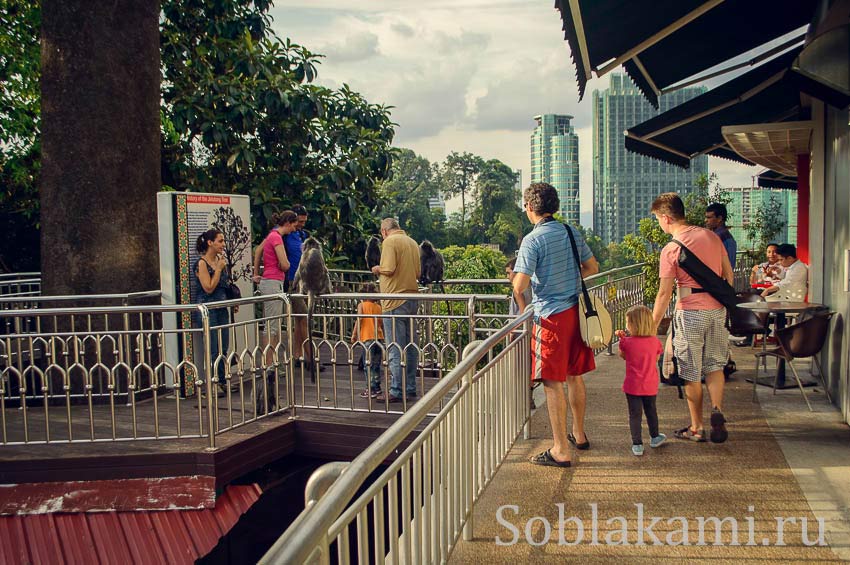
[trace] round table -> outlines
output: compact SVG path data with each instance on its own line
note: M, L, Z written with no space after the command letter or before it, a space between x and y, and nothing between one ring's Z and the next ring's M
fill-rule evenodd
M760 301L758 302L748 302L737 304L739 308L750 310L757 313L768 313L776 315L776 331L785 328L787 314L795 314L814 309L815 310L827 308L824 304L805 302L777 301ZM779 359L777 366L776 388L780 389L785 388L785 360Z

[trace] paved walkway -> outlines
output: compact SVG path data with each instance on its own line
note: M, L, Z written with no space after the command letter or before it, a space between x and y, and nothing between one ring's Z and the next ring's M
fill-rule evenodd
M739 369L727 388L725 407L731 437L726 444L696 443L673 439L672 430L687 423L686 401L677 399L675 388L662 387L658 401L660 428L672 438L660 449L649 449L645 431L646 454L642 457L632 456L625 399L621 391L623 360L603 355L597 357L598 370L588 378L588 434L593 448L574 458L578 466L567 470L530 465L527 458L551 445L551 435L545 405L532 415L530 440L519 440L475 509L474 540L460 543L451 556L451 563L561 562L577 559L586 563L695 561L716 563L769 562L850 562L850 430L819 390L808 389L816 414L810 415L797 389L782 391L774 397L769 389L760 386L759 403L752 402L752 385L743 379L754 372L749 349L734 350ZM559 503L564 503L564 540L571 544L581 535L579 545L559 545ZM712 518L725 519L718 537ZM780 540L776 518L786 519ZM824 518L824 533L820 538L817 518ZM642 512L644 545L638 545ZM733 545L732 521L737 524L737 544ZM496 538L504 542L518 541L512 545L498 546ZM654 516L661 519L647 532ZM802 524L808 528L804 545ZM501 522L496 517L501 506Z

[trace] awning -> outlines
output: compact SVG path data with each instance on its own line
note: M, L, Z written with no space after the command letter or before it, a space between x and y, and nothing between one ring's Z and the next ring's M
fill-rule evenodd
M702 95L627 130L625 144L629 150L687 168L694 157L707 154L747 164L754 163L731 150L722 134L722 126L807 119L806 111L801 107L799 91L794 83L787 78L789 66L799 53L801 48L796 48Z
M847 62L847 56L850 51L850 26L845 25L830 30L812 40L803 50L791 66L791 77L797 84L800 90L837 108L842 109L850 105L850 67Z
M599 77L622 65L640 89L657 108L659 92L685 79L809 24L817 3L804 0L557 0L554 5L560 12L566 39L569 43L576 69L580 100L584 95L586 84L594 72Z
M722 126L721 132L729 147L746 160L790 177L796 176L798 155L809 153L813 124L810 120L787 122Z
M784 175L771 170L765 170L757 176L757 183L760 188L771 188L788 189L797 190L797 177Z

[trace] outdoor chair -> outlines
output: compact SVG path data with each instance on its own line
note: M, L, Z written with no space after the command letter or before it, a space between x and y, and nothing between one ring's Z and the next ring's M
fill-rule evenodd
M754 344L756 335L762 336L762 351L766 351L766 338L769 332L767 315L758 313L741 308L737 308L730 316L730 335L737 337L744 337L752 339ZM755 302L763 302L764 298L757 294L749 293L737 293L738 303ZM764 361L766 367L766 357Z
M817 368L828 400L831 401L824 375L817 357L825 342L829 330L830 320L834 313L826 311L821 311L800 322L777 331L778 347L755 354L756 358L756 377L753 382L753 399L756 399L756 384L758 380L758 360L769 356L776 357L778 361L784 360L791 369L810 412L812 409L793 361L800 358L812 357ZM776 376L774 376L774 395L776 392Z

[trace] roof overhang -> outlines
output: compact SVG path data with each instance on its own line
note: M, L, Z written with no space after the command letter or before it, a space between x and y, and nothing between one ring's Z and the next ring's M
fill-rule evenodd
M797 190L797 177L784 175L775 171L769 170L765 170L758 175L757 180L758 186L761 188L772 188Z
M723 126L721 132L729 148L748 161L765 167L788 177L796 177L797 155L809 153L813 125L811 121L788 122Z
M850 25L846 25L830 30L814 39L803 50L791 66L791 76L797 83L800 90L837 108L842 109L850 105L850 66L847 61L850 54Z
M622 65L638 87L657 108L659 95L666 89L688 78L808 25L814 13L817 2L794 0L637 0L556 0L555 6L560 12L566 39L569 43L576 69L580 100L592 75L601 76ZM756 58L748 63L754 64L760 59ZM794 40L802 41L802 35Z
M723 126L800 120L807 112L801 107L799 91L794 83L787 78L789 65L799 53L801 48L796 48L706 93L627 130L625 144L629 150L687 168L694 157L706 154L747 164L754 164L747 157L739 155L729 145L722 132Z

